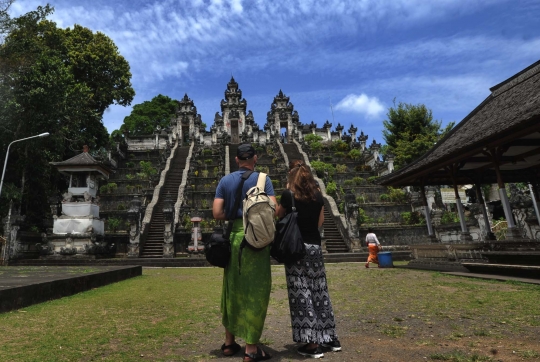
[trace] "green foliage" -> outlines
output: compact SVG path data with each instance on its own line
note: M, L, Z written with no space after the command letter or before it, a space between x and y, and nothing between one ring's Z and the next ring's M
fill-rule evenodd
M372 176L367 178L367 182L371 184L375 184L379 177L377 176Z
M209 171L207 170L202 170L201 173L202 177L206 178L207 176L208 178Z
M445 224L454 223L460 222L459 216L456 212L444 211L441 217L441 224Z
M353 180L345 180L343 183L344 186L353 186L355 184Z
M341 152L335 152L334 155L334 157L339 158L343 158L345 157L345 153ZM330 160L332 160L332 157L330 157ZM326 157L325 155L325 159L326 161Z
M360 208L358 209L357 222L357 226L359 227L364 224L367 224L372 222L372 220L367 214L364 209Z
M101 186L99 189L100 193L113 193L117 190L118 186L116 183L112 182Z
M113 232L117 231L117 230L120 226L121 223L121 219L117 218L109 218L107 221L107 225L109 230Z
M324 158L325 161L332 161L333 159L333 157L331 156L325 155Z
M310 134L306 136L305 135L304 140L308 145L311 149L312 151L316 153L321 151L322 149L322 145L321 140L322 142L322 137L317 135L311 134Z
M352 178L353 182L357 185L362 185L366 183L367 182L366 179L363 178L358 176L356 176Z
M127 162L126 163L126 167L129 168L133 168L135 164L133 163L135 162L129 161Z
M403 190L398 188L388 187L388 192L389 200L396 203L405 203L409 202L407 194Z
M349 158L355 161L358 161L360 159L361 155L361 154L360 150L356 149L353 149L349 151L347 155Z
M130 115L124 118L124 122L120 128L120 132L127 132L130 136L137 135L149 135L153 134L157 127L164 128L168 127L171 118L175 117L178 102L166 96L159 94L150 100L133 106L133 109Z
M336 197L337 191L337 186L335 182L331 181L331 183L330 181L326 187L326 190L327 194L333 197Z
M332 142L331 149L342 153L349 151L349 146L345 141L341 140L336 140Z
M422 104L415 105L400 102L397 106L390 107L387 114L388 119L383 121L384 128L383 133L383 138L388 146L387 150L395 155L395 159L394 164L397 169L411 162L419 157L429 150L440 139L451 130L454 124L453 122L449 123L444 129L441 128L442 122L433 120L432 111Z
M136 176L132 174L128 174L124 177L126 177L126 179L131 180L135 179Z
M157 170L153 167L151 162L149 161L140 161L139 164L141 168L141 175L142 173L144 179L150 179L150 177L155 175L157 174Z
M117 206L117 210L120 210L121 211L126 209L126 207L123 203L119 203Z
M134 185L126 185L126 187L125 187L128 193L132 193L134 191L135 187Z
M387 202L391 199L390 198L388 194L381 194L379 197L380 201Z
M50 133L50 137L28 141L11 149L5 182L12 182L18 187L24 184L21 212L26 216L26 221L32 224L40 223L50 212L47 197L66 189L65 181L49 163L66 160L79 153L85 143L93 151L109 144L109 135L102 122L104 112L110 104L129 105L135 94L130 82L131 75L127 61L120 55L116 46L107 35L78 25L65 29L60 28L53 22L45 19L54 11L51 6L47 5L8 21L7 14L0 14L2 31L8 30L0 47L0 143L0 149L5 150L10 141L36 135L46 131Z
M339 173L346 173L347 171L347 165L345 164L336 164L335 169L336 167L336 172Z
M319 177L323 177L325 171L329 173L327 174L331 177L335 174L336 170L334 166L330 164L322 162L323 161L313 161L312 160L311 165L315 170L317 174Z
M371 171L371 166L367 165L357 165L356 167L355 165L355 170L360 172L364 172Z
M277 180L271 180L272 184L274 189L281 188L281 181Z
M420 213L416 211L412 211L414 212L405 212L401 213L402 223L406 225L418 225L425 224L425 216Z
M205 159L204 162L206 165L209 165L213 163L213 160L211 159Z
M212 150L210 149L204 149L202 152L203 156L212 156Z
M341 214L345 213L344 212L345 204L346 203L342 202L338 205L338 209Z
M201 201L201 205L203 209L207 209L208 207L208 200L206 199L202 199Z
M364 196L357 196L356 199L357 204L365 203L366 201Z

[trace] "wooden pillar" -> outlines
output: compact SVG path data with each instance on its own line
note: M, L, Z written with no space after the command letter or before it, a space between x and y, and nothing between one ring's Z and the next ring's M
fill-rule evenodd
M538 198L538 189L536 183L533 187L533 184L529 183L528 185L529 187L532 200L537 220L540 226L540 214L537 202Z

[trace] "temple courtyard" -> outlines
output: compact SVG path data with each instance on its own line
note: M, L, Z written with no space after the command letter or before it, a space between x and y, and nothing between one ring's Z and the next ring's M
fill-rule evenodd
M533 283L524 283L514 280L487 280L402 268L407 262L396 262L396 268L365 269L362 263L340 263L327 265L329 285L343 351L325 353L325 361L531 361L540 359L540 287ZM0 355L4 361L232 361L221 355L220 347L223 342L223 330L220 323L220 296L223 270L216 268L144 268L141 275L66 297L13 310L0 314ZM294 349L298 346L291 341L289 313L284 267L272 265L273 283L270 305L261 342L277 361L305 360ZM23 279L54 279L54 267L1 267L0 281ZM100 267L62 267L56 271L57 279L86 276L101 272ZM233 360L242 360L239 353Z

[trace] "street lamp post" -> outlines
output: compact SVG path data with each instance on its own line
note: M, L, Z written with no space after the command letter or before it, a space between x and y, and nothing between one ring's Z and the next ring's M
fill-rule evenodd
M9 144L7 149L3 170L2 177L0 183L0 197L1 195L1 194L4 178L6 168L8 159L10 146L14 143L34 138L41 137L45 137L49 136L49 132L45 132L45 133L17 140L14 141Z

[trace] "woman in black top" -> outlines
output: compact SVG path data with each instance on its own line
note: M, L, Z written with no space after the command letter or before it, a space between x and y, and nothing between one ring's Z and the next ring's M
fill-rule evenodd
M287 188L294 193L295 205L298 215L297 222L306 247L306 257L293 264L285 266L293 336L295 342L307 343L298 349L299 354L315 358L324 357L323 350L341 351L341 346L335 331L335 321L327 286L326 275L321 247L321 237L318 229L324 223L324 208L323 197L309 168L301 160L295 160L290 162ZM284 191L281 197L281 203L278 207L277 214L281 217L290 212L292 206L291 193Z

